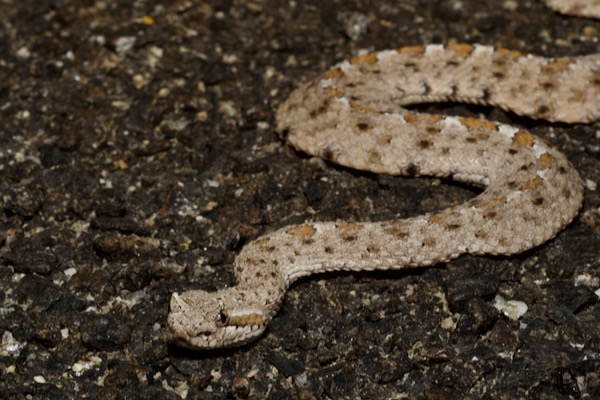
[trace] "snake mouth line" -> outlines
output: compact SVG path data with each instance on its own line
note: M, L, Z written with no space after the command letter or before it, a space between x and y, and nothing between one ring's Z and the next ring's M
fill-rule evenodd
M207 350L232 347L238 347L254 340L261 335L266 329L266 324L261 325L229 326L223 326L219 328L220 333L219 340L215 340L215 332L208 331L202 332L194 332L194 334L189 334L184 330L172 330L168 335L167 339L171 342L178 346L195 350Z

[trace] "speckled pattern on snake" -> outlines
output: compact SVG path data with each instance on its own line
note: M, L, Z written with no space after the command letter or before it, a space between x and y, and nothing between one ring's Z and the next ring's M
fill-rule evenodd
M514 127L478 119L423 114L407 110L404 105L424 102L453 101L494 105L524 116L562 122L590 122L600 119L600 55L575 58L549 59L485 46L464 44L448 46L435 45L410 47L373 53L341 63L317 79L295 90L279 108L276 117L278 130L282 138L297 149L350 168L394 175L450 177L454 180L485 187L482 193L466 203L437 212L406 219L372 223L334 222L313 222L285 227L258 238L245 246L233 263L238 285L215 292L195 290L173 295L168 319L172 340L179 345L201 349L237 346L258 338L277 311L290 284L300 277L333 270L380 270L427 266L453 259L465 253L476 254L511 255L530 249L552 238L574 219L582 205L583 187L577 172L564 155L529 133ZM557 7L560 1L548 1Z

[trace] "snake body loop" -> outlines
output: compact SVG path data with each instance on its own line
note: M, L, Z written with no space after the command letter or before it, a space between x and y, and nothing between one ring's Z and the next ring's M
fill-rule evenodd
M456 101L495 105L525 116L563 122L590 122L600 118L600 56L558 59L550 59L478 45L431 45L374 53L339 64L317 79L295 90L279 109L276 116L278 130L283 139L299 150L351 168L395 175L424 175L450 178L486 188L481 194L466 203L437 212L406 219L372 223L319 222L288 226L262 236L245 246L233 263L238 285L215 292L197 290L173 294L168 322L175 342L184 346L203 349L242 345L259 337L277 311L290 284L300 277L328 271L343 270L354 271L411 268L444 262L465 254L516 254L537 246L552 238L574 219L582 205L583 189L579 175L563 154L527 132L510 126L477 119L420 114L403 108L407 104L437 101ZM556 5L563 2L549 0L549 4Z

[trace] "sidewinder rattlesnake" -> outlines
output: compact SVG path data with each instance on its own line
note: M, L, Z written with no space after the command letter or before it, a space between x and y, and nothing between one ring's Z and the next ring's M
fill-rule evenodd
M562 154L528 132L506 125L472 118L436 116L409 111L402 106L425 102L454 101L494 105L524 116L562 122L590 122L600 119L600 54L575 58L549 59L485 46L464 44L449 46L433 45L372 53L339 64L315 80L295 90L276 112L277 130L288 143L305 152L351 168L394 175L450 177L454 180L485 187L481 194L466 203L437 212L406 219L373 223L319 222L288 226L260 237L245 246L233 263L238 285L215 292L196 290L172 294L169 322L172 340L180 345L199 349L238 346L260 337L277 311L290 284L300 277L327 271L393 269L433 265L466 254L512 255L530 249L552 238L576 217L582 203L583 188L577 172ZM600 14L600 1L544 0L548 5L560 11L583 15Z

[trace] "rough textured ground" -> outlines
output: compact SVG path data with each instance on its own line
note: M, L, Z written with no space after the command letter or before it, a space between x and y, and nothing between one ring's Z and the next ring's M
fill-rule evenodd
M600 397L600 245L600 198L595 186L600 180L600 136L595 125L556 125L519 118L496 109L457 105L422 107L433 112L486 117L524 127L560 148L576 166L587 185L584 207L576 221L551 242L516 258L464 257L444 265L401 273L335 274L301 281L288 293L282 309L259 342L239 349L205 353L176 348L165 341L164 330L170 293L189 288L219 288L231 283L231 262L243 244L264 232L307 220L383 220L443 208L474 196L474 189L429 179L404 179L358 173L310 159L285 147L273 131L273 112L293 88L339 61L366 51L429 43L480 43L551 56L598 52L599 21L555 15L538 1L457 0L445 1L176 1L2 1L0 11L0 399L302 398L363 399L567 399ZM526 304L529 310L518 320L512 320L494 308L497 296Z

